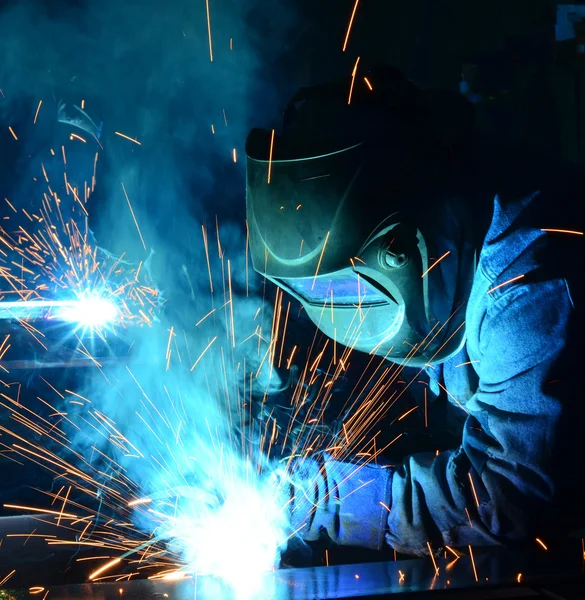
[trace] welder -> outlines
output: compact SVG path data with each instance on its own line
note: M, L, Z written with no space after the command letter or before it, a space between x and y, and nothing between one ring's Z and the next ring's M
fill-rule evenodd
M446 397L462 416L460 447L444 452L414 453L395 465L342 463L323 451L294 462L289 504L291 523L305 540L314 541L325 535L335 544L373 549L390 548L417 556L442 547L513 545L565 536L585 525L585 459L581 439L585 410L577 376L583 324L580 310L584 240L568 208L579 193L560 170L551 174L526 154L505 153L495 145L472 143L473 110L463 97L438 101L439 95L421 90L395 69L378 69L359 77L300 90L288 104L280 131L253 129L247 140L247 215L253 268L297 299L315 325L338 344L384 358L427 378L429 398ZM458 126L448 127L446 114Z

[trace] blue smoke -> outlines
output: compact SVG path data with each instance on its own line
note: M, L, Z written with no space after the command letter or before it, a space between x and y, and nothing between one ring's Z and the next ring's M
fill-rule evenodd
M146 269L165 299L152 328L118 330L132 350L114 367L101 367L75 391L85 399L66 397L62 406L71 422L69 447L60 451L91 478L83 486L97 496L104 511L108 507L133 520L148 540L172 538L171 550L191 567L239 582L255 565L270 569L285 538L285 525L260 448L273 434L252 427L251 399L280 384L270 364L271 295L248 267L244 224L244 139L254 121L276 119L281 98L271 79L298 24L289 2L271 3L269 16L262 1L216 0L209 2L213 62L210 55L206 3L178 0L170 3L142 0L55 3L32 1L6 3L0 10L0 116L4 170L19 174L0 178L0 193L19 209L38 206L47 185L41 170L62 199L65 220L85 218L68 194L67 182L78 190L90 186L88 206L91 242ZM244 569L235 570L233 553L225 563L227 539L212 549L209 523L217 533L240 541ZM68 115L88 114L96 130L58 121L59 106L64 104ZM259 537L255 555L248 532L238 538L237 524L247 522L267 534ZM6 130L10 124L18 136L15 141ZM124 188L136 216L133 220Z

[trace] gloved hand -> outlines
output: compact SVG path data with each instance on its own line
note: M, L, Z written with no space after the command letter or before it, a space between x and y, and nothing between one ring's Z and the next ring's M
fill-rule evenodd
M319 539L321 530L325 529L331 540L339 545L356 546L378 550L383 548L387 526L388 510L391 500L391 490L392 472L390 468L370 464L366 465L336 461L326 453L312 458L299 459L293 463L290 475L290 484L287 491L290 495L288 507L291 526L305 541L315 541Z

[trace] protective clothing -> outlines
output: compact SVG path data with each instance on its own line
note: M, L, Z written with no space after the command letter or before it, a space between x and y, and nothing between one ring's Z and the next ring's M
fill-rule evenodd
M333 459L326 453L315 457L296 461L291 472L290 499L284 499L289 511L291 528L306 541L318 541L323 528L333 543L370 548L379 548L383 545L388 509L380 500L390 495L391 472L390 468L340 462ZM360 506L368 507L367 515L355 508ZM352 497L350 503L345 500L350 493Z
M391 473L391 486L387 486L389 470L372 467L345 480L342 487L335 488L339 464L325 460L313 476L324 480L309 488L320 493L323 488L340 503L334 508L339 520L333 527L330 516L330 501L322 502L323 494L312 499L317 509L307 523L313 536L322 525L339 544L381 548L380 538L367 529L364 535L343 521L377 523L382 502L391 509L382 528L387 543L396 550L411 554L427 554L427 541L435 549L442 546L495 545L562 536L585 523L585 478L580 437L585 410L574 378L579 359L578 346L583 330L582 312L575 311L582 298L582 236L541 231L555 226L554 217L541 217L539 206L552 203L547 194L537 192L517 202L497 195L492 223L484 242L466 313L467 344L456 357L429 369L430 389L439 392L438 381L449 391L449 400L467 414L461 444L457 450L410 456ZM364 484L377 492L365 503Z
M316 325L336 342L413 366L442 362L459 351L465 341L463 321L475 267L470 209L455 196L437 199L438 172L444 172L444 158L424 95L398 73L372 75L374 90L357 86L349 104L346 85L335 84L302 90L291 102L285 114L282 134L254 129L247 140L247 214L253 267L297 298ZM330 306L324 319L324 305Z
M406 98L390 107L391 93L371 103L363 94L339 101L339 91L318 89L294 99L287 111L282 136L256 130L248 137L247 205L251 252L255 269L298 298L316 325L340 343L427 371L431 395L446 396L466 417L459 449L435 454L414 454L392 469L369 466L360 471L326 457L319 461L306 458L293 489L293 521L313 540L322 527L336 543L379 549L385 541L398 551L422 555L431 547L504 544L547 536L558 536L585 523L585 470L579 443L585 411L574 377L581 356L582 314L574 309L582 293L583 237L542 230L580 228L555 210L558 198L545 187L512 183L519 156L512 155L505 166L513 173L506 185L500 185L500 171L487 168L490 184L472 182L494 202L492 221L474 229L475 207L446 192L438 173L446 168L421 96L403 82ZM537 163L526 165L533 182L540 176Z

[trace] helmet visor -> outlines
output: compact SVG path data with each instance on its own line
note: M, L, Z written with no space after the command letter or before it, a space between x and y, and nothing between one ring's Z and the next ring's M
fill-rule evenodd
M315 277L281 279L284 285L293 291L303 300L311 304L319 304L328 303L341 306L368 306L388 303L388 298L371 284L358 274L350 269L346 269L329 274Z

